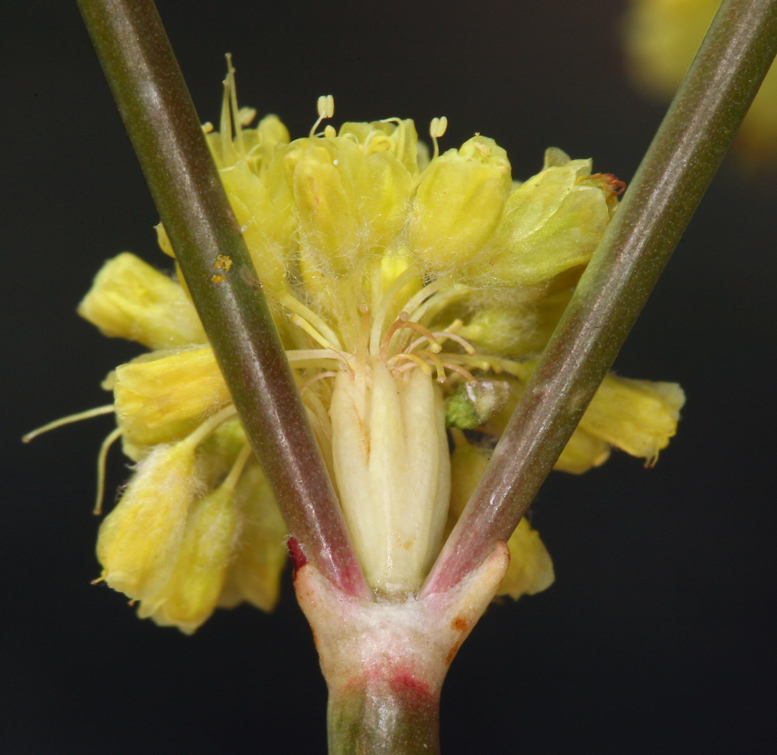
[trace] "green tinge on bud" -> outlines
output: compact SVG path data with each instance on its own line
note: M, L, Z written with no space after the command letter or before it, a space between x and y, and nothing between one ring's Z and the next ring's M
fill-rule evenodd
M409 228L411 247L418 258L432 269L445 270L474 258L494 233L501 220L503 208L512 186L509 162L505 151L492 140L477 135L465 143L460 150L450 150L432 162L423 174L413 202Z
M478 380L473 382L460 385L446 400L446 425L464 430L473 429L485 423L493 416L501 411L509 399L511 390L508 382L501 380Z
M591 162L587 160L574 160L562 165L551 166L519 186L512 192L505 206L504 216L486 263L465 272L474 284L498 281L512 285L532 285L544 282L569 269L588 262L610 220L609 193L598 186L577 183L578 177L590 174Z
M95 278L93 285L76 310L84 318L98 327L103 334L110 337L120 337L135 341L153 349L173 348L194 343L208 343L196 311L183 290L178 284L131 253L125 252L106 262Z
M174 440L186 435L217 409L232 400L211 349L204 347L172 352L158 352L142 356L117 368L113 384L117 417L127 442L140 447Z
M476 311L469 321L456 332L459 336L489 352L514 356L524 354L527 345L534 340L536 327L530 308L518 305L512 306L500 306L483 308Z
M184 633L191 634L208 619L216 607L222 590L234 540L237 520L232 489L221 487L193 504L189 513L174 571L166 585L158 592L143 599L138 608L139 618L152 618L159 626L176 626Z
M195 449L192 443L183 441L176 444L156 446L139 465L119 503L103 522L98 533L97 556L103 568L102 578L111 587L134 599L142 599L157 593L167 584L174 570L186 525L187 512L201 485L196 475Z

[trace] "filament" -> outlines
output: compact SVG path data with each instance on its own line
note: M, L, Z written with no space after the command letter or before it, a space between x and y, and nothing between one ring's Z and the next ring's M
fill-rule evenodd
M94 516L102 514L102 503L104 495L105 481L105 470L108 451L112 445L122 434L122 428L117 427L106 437L102 444L98 454L97 465L97 487L95 507L93 511Z
M95 408L61 418L51 422L28 433L21 438L24 443L28 443L36 437L58 427L114 412L114 406L112 404Z

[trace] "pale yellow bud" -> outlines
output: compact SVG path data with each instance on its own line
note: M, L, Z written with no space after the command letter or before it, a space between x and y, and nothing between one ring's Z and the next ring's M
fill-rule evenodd
M670 438L675 435L680 411L685 401L684 393L678 384L626 379L610 375L606 377L592 400L579 425L580 429L623 450L632 455L647 459L650 464L657 459L659 452L667 446Z
M285 543L287 531L268 483L257 463L248 463L236 488L236 498L240 512L239 540L236 545L235 554L219 603L226 607L235 606L242 598L264 611L271 611L277 602L280 588L280 576L286 560L287 549Z
M348 272L350 263L357 250L357 211L354 203L353 180L351 174L328 161L306 158L297 162L293 170L293 192L299 215L300 243L304 254L310 258L314 266L340 274ZM317 152L331 156L327 150L318 149Z
M98 534L97 557L103 568L102 577L108 585L134 599L141 599L159 592L169 580L173 572L184 532L188 508L197 495L200 484L195 472L195 449L191 442L183 441L173 445L162 445L153 449L139 465L124 494L114 510L103 521Z
M554 164L514 189L506 203L502 222L486 261L465 271L466 277L478 284L497 283L526 286L543 282L571 268L588 262L610 220L609 193L598 185L579 183L578 178L591 174L591 161L575 160L562 165ZM557 163L562 161L555 153L551 162Z
M220 174L231 205L241 229L259 279L271 293L279 293L285 290L286 271L285 267L291 248L291 238L294 226L294 218L292 210L292 195L286 183L282 165L280 161L270 166L262 179L252 172L245 160L241 160L229 168L222 170Z
M375 152L362 161L355 179L355 193L360 221L364 230L363 241L369 249L374 251L389 246L403 228L413 180L406 167L389 151Z
M496 595L508 595L516 600L523 594L534 594L548 588L555 581L552 561L537 532L532 528L524 517L508 542L510 553L510 565ZM451 458L451 502L448 531L452 529L468 502L489 462L490 455L484 450L468 443L462 433L453 430L456 447Z
M127 338L154 349L178 347L207 341L196 311L183 290L178 284L131 253L125 252L106 263L95 278L92 288L79 305L78 313L101 330L106 336Z
M191 634L208 619L215 609L222 590L235 536L237 519L233 491L229 488L221 487L194 504L190 510L174 570L167 584L158 592L143 599L138 607L138 615L142 618L151 617L159 626L176 626L186 634Z
M113 383L117 418L128 441L140 446L170 441L185 436L217 409L229 402L231 398L212 351L208 346L175 352L158 352L142 356L116 369Z
M508 595L515 600L525 594L533 595L546 589L553 583L555 578L552 560L539 535L524 517L508 541L510 553L510 562L508 570L497 591L497 595Z
M599 438L593 436L578 428L574 432L552 469L573 474L581 474L606 462L610 455L610 446Z
M432 161L423 174L414 199L409 228L411 248L423 263L433 269L443 270L468 261L475 257L491 237L499 224L507 197L512 187L509 162L505 151L492 140L478 135L464 144L460 150L450 150Z

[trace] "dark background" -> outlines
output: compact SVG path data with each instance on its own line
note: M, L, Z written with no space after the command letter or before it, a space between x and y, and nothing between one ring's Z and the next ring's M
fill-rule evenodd
M544 594L490 608L453 665L443 694L442 739L445 753L713 753L765 751L775 732L774 380L777 195L773 178L744 181L731 161L722 168L615 367L625 376L680 381L689 395L679 434L652 471L622 454L580 479L554 473L534 506L533 519L554 558L558 582ZM216 615L193 638L137 619L123 596L89 583L99 572L93 553L98 520L91 515L97 448L112 425L107 417L59 430L23 448L21 434L54 418L107 402L98 384L111 368L140 352L136 346L103 338L73 312L103 260L127 249L164 266L154 238L155 212L74 3L68 2L6 3L0 32L2 125L2 395L3 485L0 543L2 606L0 748L9 753L300 753L325 751L325 692L309 631L286 581L280 607L270 617L246 607ZM316 96L334 92L337 122L397 116L415 118L421 133L433 116L448 115L444 150L480 131L508 149L516 178L538 171L545 146L555 145L629 181L664 111L640 99L626 82L617 34L622 1L301 3L163 1L158 5L203 121L218 117L227 50L235 54L240 102L280 114L295 137L307 133L315 118ZM116 450L110 460L109 487L126 479L124 461Z

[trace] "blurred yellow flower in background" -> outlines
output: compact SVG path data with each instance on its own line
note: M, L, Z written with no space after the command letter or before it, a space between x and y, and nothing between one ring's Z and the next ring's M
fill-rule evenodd
M631 8L626 18L626 47L630 72L634 81L642 91L663 101L672 97L682 81L720 4L720 0L631 0ZM773 64L738 132L734 147L743 164L750 169L758 169L777 162L777 67Z

